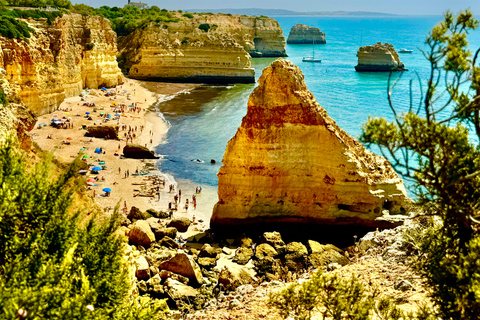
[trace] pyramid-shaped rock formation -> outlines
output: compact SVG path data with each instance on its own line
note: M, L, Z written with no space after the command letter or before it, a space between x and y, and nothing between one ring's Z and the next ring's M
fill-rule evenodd
M278 59L264 70L257 87L249 97L247 113L235 136L229 141L218 176L218 191L219 201L215 206L210 224L214 229L223 226L252 225L259 223L289 223L355 225L373 227L393 227L388 215L404 212L404 205L409 202L403 183L387 160L371 152L340 128L335 123L307 89L302 71L288 60Z

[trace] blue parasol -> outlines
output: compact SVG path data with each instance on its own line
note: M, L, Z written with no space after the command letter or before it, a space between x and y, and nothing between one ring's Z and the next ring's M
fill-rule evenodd
M100 171L103 169L101 167L97 166L96 166L92 168L92 171Z
M111 192L111 188L104 188L103 191L106 192Z

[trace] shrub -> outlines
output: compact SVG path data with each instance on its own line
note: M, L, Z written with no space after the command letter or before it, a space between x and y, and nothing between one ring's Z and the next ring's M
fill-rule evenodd
M0 34L5 37L10 39L15 38L23 39L31 37L30 33L34 29L29 28L25 22L17 20L15 18L3 16L0 16Z
M9 105L8 104L8 102L5 94L2 88L0 86L0 105L5 106Z
M187 13L183 14L183 17L190 18L188 19L192 19L195 17L190 13Z
M87 43L86 46L86 50L92 50L93 49L95 44L93 43Z
M210 24L206 23L202 24L200 24L198 28L201 30L206 31L204 32L208 32L210 28Z
M78 169L76 162L63 174L59 173L54 178L49 174L52 170L49 160L42 162L35 166L28 165L25 156L12 141L0 144L0 245L0 306L0 319L15 319L20 310L25 310L29 319L148 319L152 317L157 320L163 313L156 313L166 306L164 302L129 300L128 273L122 257L122 241L114 233L118 226L118 210L111 218L107 218L102 222L94 222L101 220L92 218L82 228L79 223L80 212L73 214L69 212L72 201L72 195L78 186L83 185L82 178L74 177Z

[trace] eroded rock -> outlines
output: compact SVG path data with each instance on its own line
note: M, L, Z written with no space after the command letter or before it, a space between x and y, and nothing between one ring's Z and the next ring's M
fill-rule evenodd
M298 23L291 28L287 41L287 44L325 44L326 42L325 37L325 33L321 32L319 28L313 27L303 24Z
M131 226L129 234L129 239L132 243L137 245L148 246L155 241L155 236L152 231L147 221L143 220L138 220Z
M355 66L355 70L359 72L379 72L402 71L406 71L404 64L400 60L399 56L392 45L387 43L383 44L379 41L378 43L370 46L364 46L359 49L357 53L358 61L357 66Z

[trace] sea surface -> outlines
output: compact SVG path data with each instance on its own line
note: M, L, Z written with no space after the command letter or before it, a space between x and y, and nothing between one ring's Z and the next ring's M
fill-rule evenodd
M359 47L380 42L393 44L397 51L402 48L415 50L410 54L400 54L400 58L409 71L405 72L396 86L392 96L393 103L399 111L407 111L411 100L416 107L421 99L421 87L418 79L422 79L423 93L430 68L420 49L427 49L424 43L427 34L432 27L442 20L442 16L371 18L360 17L277 17L287 39L291 27L297 23L302 23L319 28L326 33L327 44L314 46L316 56L322 59L322 63L312 63L302 62L303 57L312 55L313 45L287 45L288 59L301 68L305 76L305 82L320 104L342 129L357 139L360 135L362 126L371 115L393 119L387 98L388 73L356 73L354 67L357 63L356 53ZM171 125L165 142L156 148L157 153L163 155L163 160L159 161L159 168L177 178L204 185L217 186L217 175L227 143L235 134L247 109L247 100L256 84L239 84L226 86L203 85L193 91L182 93L167 101L159 103L158 108L165 118ZM274 58L255 58L253 62L257 79ZM472 50L476 50L480 45L480 31L474 31L469 37ZM412 84L412 94L410 99L410 79ZM216 164L210 164L211 159L216 160ZM401 74L396 72L395 78Z

